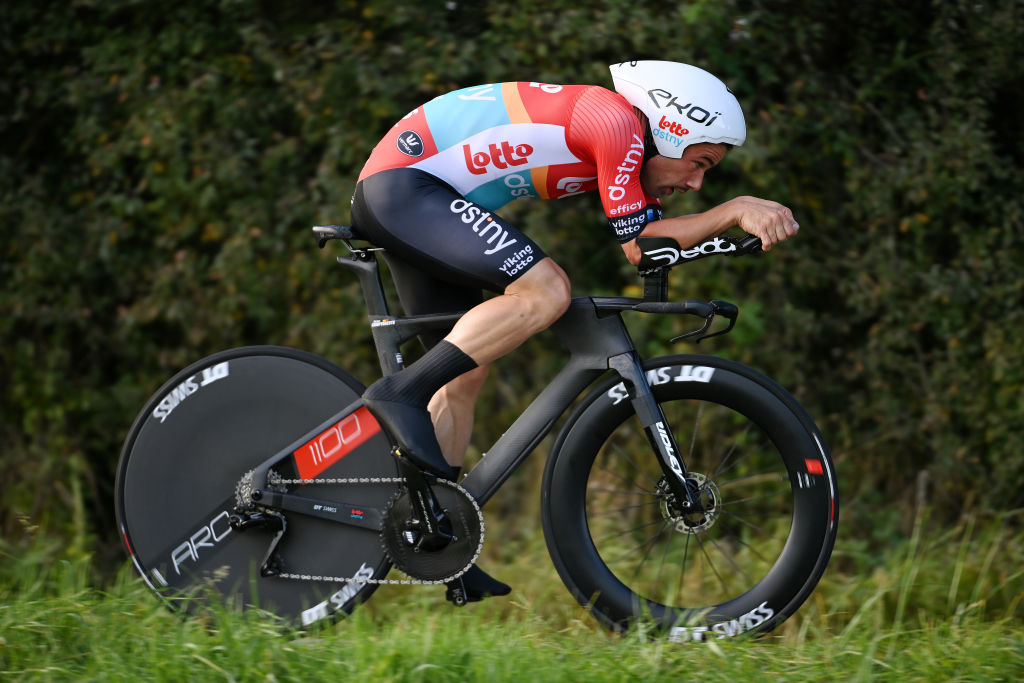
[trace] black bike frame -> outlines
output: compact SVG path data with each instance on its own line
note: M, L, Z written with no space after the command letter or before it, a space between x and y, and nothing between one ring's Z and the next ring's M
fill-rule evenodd
M581 297L573 299L566 313L551 328L571 353L568 363L534 400L460 483L482 507L551 430L557 420L581 393L607 371L616 371L626 383L634 408L660 461L670 487L680 501L690 500L691 495L686 483L687 472L673 435L651 390L633 341L620 315L624 310L697 315L706 319L705 330L716 312L726 310L705 302L651 303L640 299L617 297ZM402 370L401 344L424 330L449 327L463 314L412 316L390 316L376 259L370 250L353 249L354 256L338 258L339 263L355 273L359 279L369 314L371 329L383 373L390 374ZM254 481L264 483L270 469L288 458L307 441L363 406L360 398L255 469ZM285 494L274 496L276 508L308 514L307 500Z

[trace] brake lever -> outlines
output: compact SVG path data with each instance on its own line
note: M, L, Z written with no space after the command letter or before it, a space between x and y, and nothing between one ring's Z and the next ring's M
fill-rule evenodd
M729 333L734 327L739 314L739 308L730 302L722 300L712 300L710 303L714 309L705 318L705 322L702 328L671 338L669 343L673 343L696 336L695 343L699 344L703 340ZM725 317L729 322L728 326L714 333L706 334L716 316Z
M325 248L327 242L336 239L342 239L342 238L338 231L338 226L330 225L319 225L312 228L316 238L318 247L321 249Z

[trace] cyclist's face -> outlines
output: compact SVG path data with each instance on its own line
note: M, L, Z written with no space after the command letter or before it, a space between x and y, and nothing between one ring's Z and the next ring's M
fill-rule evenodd
M724 157L728 148L724 143L699 143L686 148L682 157L674 159L659 155L655 156L646 162L641 172L641 182L645 191L653 196L658 197L670 195L674 192L696 191L702 187L705 173L719 163Z

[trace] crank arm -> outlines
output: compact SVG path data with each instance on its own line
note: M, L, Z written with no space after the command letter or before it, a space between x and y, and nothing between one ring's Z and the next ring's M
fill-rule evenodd
M454 540L451 521L446 511L440 505L423 472L404 457L398 458L413 506L413 510L416 518L410 521L415 527L418 534L415 544L418 549L430 552L443 549Z

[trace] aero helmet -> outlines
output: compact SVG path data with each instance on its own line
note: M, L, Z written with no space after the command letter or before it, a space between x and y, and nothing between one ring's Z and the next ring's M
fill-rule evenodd
M615 90L631 104L646 115L658 154L671 158L680 158L687 146L702 142L742 145L745 139L745 123L743 114L737 99L722 81L708 72L690 65L673 62L652 60L627 62L610 65Z

